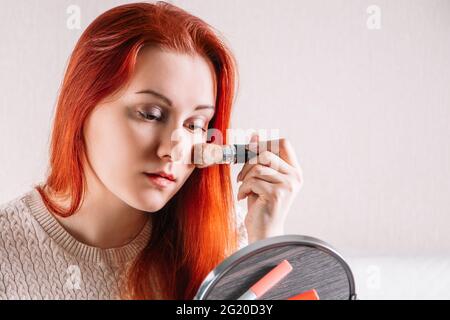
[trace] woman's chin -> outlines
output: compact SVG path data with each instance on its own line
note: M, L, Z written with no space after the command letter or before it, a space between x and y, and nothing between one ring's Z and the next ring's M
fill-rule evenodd
M133 206L137 209L142 211L151 212L156 212L160 210L167 204L168 200L167 195L163 195L160 191L155 191L149 192L147 191L142 194L142 196L139 196L136 202L137 206Z

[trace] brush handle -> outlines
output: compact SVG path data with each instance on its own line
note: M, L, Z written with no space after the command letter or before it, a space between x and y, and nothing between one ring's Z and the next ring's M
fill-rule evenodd
M236 164L241 163L245 163L256 156L258 154L248 149L249 145L247 144L234 144L232 150L233 151L231 156L232 158L232 163ZM227 162L228 160L228 154L226 155L225 152L224 153L224 160L227 155Z
M233 164L241 163L245 163L256 156L260 153L267 150L274 153L278 155L279 153L279 140L270 140L266 141L260 141L258 144L257 152L250 151L250 144L232 144L233 148L224 149L224 161L228 163L235 163Z

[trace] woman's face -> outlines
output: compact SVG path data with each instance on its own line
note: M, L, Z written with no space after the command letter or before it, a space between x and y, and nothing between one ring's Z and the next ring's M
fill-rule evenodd
M112 193L130 206L139 210L150 212L158 211L173 197L186 181L196 167L190 161L193 144L206 141L208 125L214 116L216 96L215 76L213 67L204 58L164 51L157 48L146 47L141 50L138 56L134 75L127 86L116 94L103 100L92 112L85 123L84 132L88 160L96 179L96 187ZM170 172L177 180L165 187L154 185L144 173L154 173L161 171Z

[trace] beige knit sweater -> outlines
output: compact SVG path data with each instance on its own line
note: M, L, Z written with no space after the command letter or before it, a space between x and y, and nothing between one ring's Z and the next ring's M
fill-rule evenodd
M90 246L76 240L72 235L68 233L47 209L38 191L34 188L24 194L0 206L0 300L13 299L119 299L122 285L124 272L127 266L145 246L150 237L152 225L148 222L135 239L123 247L110 249L103 249ZM240 248L248 244L246 230L240 222Z

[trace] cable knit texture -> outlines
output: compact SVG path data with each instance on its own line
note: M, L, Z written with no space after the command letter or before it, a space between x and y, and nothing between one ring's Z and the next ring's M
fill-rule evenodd
M146 245L151 235L151 225L150 220L133 240L124 246L118 248L104 249L89 246L75 239L71 234L67 232L46 207L38 191L34 189L0 206L0 300L11 299L55 299L74 300L99 299L104 300L119 299L124 278L123 276L128 265ZM239 248L248 245L247 236L241 212L237 215L240 226Z

